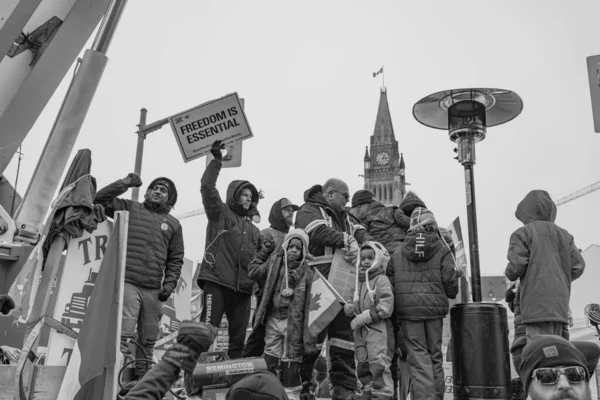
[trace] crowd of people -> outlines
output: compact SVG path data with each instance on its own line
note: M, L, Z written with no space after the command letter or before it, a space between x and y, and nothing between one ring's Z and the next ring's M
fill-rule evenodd
M442 322L449 310L449 300L458 296L461 271L456 264L453 237L439 225L433 213L415 193L409 192L397 207L381 204L369 190L358 190L351 196L346 182L333 178L304 192L304 204L296 205L286 198L273 202L268 219L271 226L261 231L257 228L259 192L251 182L240 180L231 182L223 200L216 186L222 163L222 142L216 141L210 149L214 158L201 176L201 196L208 221L205 251L196 279L202 291L203 308L199 323L183 322L174 345L169 348L157 365L144 375L136 369L138 383L128 392L126 399L160 399L183 370L191 374L202 352L209 350L224 314L228 321L228 358L264 357L268 372L253 373L232 387L228 398L286 398L284 387L304 400L325 397L336 399L405 399L409 390L413 400L442 400L445 389L442 347ZM570 234L555 224L556 206L546 191L534 190L517 206L516 216L523 224L510 238L506 276L513 283L505 297L515 315L515 338L511 347L514 365L521 377L513 389L517 396L529 395L533 399L590 399L589 379L600 358L600 351L596 343L568 342L569 301L572 281L583 274L585 263ZM121 346L124 355L133 359L128 344L136 334L146 359L151 357L162 312L161 304L170 297L177 284L183 262L183 234L180 222L169 214L178 199L174 182L160 177L150 183L142 203L117 198L129 188L143 185L139 177L132 174L97 192L95 202L103 206L109 216L117 210L130 211ZM340 253L357 274L353 295L317 334L307 328L314 278L328 279L335 255ZM399 358L407 362L409 379L402 379L398 366ZM15 305L4 295L0 307L5 314ZM251 296L256 298L256 310L251 314ZM253 329L247 338L248 325Z

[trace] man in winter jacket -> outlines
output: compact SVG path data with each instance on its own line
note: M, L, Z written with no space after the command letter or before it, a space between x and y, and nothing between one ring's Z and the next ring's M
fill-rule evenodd
M279 252L285 237L293 223L293 214L300 208L285 197L276 201L272 206L269 216L269 220L270 226L261 231L259 242L259 246L269 254ZM265 342L265 324L255 324L256 310L252 320L253 330L246 342L243 354L243 358L252 357L260 357L263 353ZM262 289L264 286L264 282L258 282L254 287L257 309L262 297Z
M257 207L259 196L257 189L249 181L235 180L229 184L225 201L223 202L216 187L216 182L222 166L222 150L225 146L219 141L215 141L210 151L214 157L205 170L201 180L201 193L208 222L204 257L197 277L198 285L203 291L203 308L200 320L219 328L224 313L227 317L229 338L228 355L231 359L242 358L246 331L249 322L253 282L248 275L248 267L257 249L260 233L258 229L253 223L253 218L258 217Z
M401 241L403 241L410 224L410 217L405 214L401 209L395 206L387 207L381 203L375 200L375 195L371 192L367 190L358 190L352 197L352 203L351 213L359 220L361 225L365 227L374 240L382 244L391 256L399 248Z
M330 179L323 185L316 185L305 191L304 196L305 203L296 214L296 227L306 231L310 238L309 252L316 258L310 263L321 272L324 276L328 277L335 250L342 249L347 251L346 255L348 260L354 264L359 250L359 243L372 239L362 226L352 224L345 210L345 205L349 199L349 190L346 183L338 179ZM333 399L345 399L355 392L357 385L355 372L352 331L350 327L350 319L342 310L322 333L319 338L307 338L322 344L326 333L328 339L331 364L329 375L332 389L331 394ZM310 387L314 364L319 355L318 351L304 354L302 363L301 374L303 385L301 398L311 398Z
M154 179L150 184L145 194L144 203L116 198L132 187L138 187L142 185L141 179L136 174L129 174L126 178L114 182L96 193L94 203L103 205L107 216L114 218L114 211L129 211L128 241L127 246L121 341L121 351L125 356L132 357L128 343L134 336L136 324L138 332L138 341L144 349L144 358L152 358L153 349L160 331L160 322L162 315L162 303L168 300L177 285L183 264L184 246L182 228L178 220L169 214L177 200L177 191L174 183L170 179L162 177ZM138 376L145 367L144 363L135 367Z
M508 263L505 273L508 279L512 281L521 280L520 301L521 321L525 328L528 341L538 334L561 335L567 330L571 282L581 276L584 270L585 262L574 242L573 236L555 224L557 208L547 192L542 190L533 190L518 204L515 215L524 225L511 235L508 253Z
M429 210L417 206L413 211L409 231L400 249L392 257L388 266L387 273L394 288L395 298L395 313L402 331L408 354L407 358L412 382L411 395L414 399L442 400L445 386L443 369L442 336L443 319L449 311L449 298L455 298L458 293L458 276L450 249L442 243L435 218Z

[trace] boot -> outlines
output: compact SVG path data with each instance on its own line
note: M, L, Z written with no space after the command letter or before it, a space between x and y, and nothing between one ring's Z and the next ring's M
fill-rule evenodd
M299 371L301 364L300 362L286 361L281 361L281 382L285 388L290 388L300 386L302 382L300 376Z
M315 400L316 398L314 394L310 391L311 386L311 382L310 381L308 382L302 382L302 388L300 394L300 400Z
M277 369L280 359L278 358L268 354L264 354L263 357L264 358L267 365L267 367L268 371L272 373L279 378L278 376Z
M356 394L355 390L342 386L333 386L332 384L331 396L332 400L347 400L352 397L350 396L356 395Z

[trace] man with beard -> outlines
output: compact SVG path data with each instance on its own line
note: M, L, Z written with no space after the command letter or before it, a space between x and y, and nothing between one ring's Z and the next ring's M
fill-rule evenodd
M275 254L279 252L286 235L288 234L293 223L293 213L299 209L299 207L286 198L281 198L272 205L268 219L271 226L261 231L259 242L259 247L264 250L266 255ZM246 342L243 354L243 358L252 357L258 357L262 356L265 344L265 324L260 324L256 326L254 322L255 315L251 324L255 327ZM259 282L254 288L257 309L261 301L264 282Z
M296 214L296 228L304 229L310 238L309 252L316 258L311 263L324 277L328 278L335 249L342 249L346 251L346 260L354 265L359 252L359 244L372 239L363 227L352 223L344 207L350 198L348 186L343 180L332 178L323 185L315 185L304 192L305 203ZM353 334L350 325L351 319L341 310L317 338L308 337L305 329L305 336L311 345L322 344L326 334L328 338L328 346L330 362L329 374L332 399L347 399L355 392L357 385L355 370ZM314 365L319 355L318 351L304 354L301 367L302 387L301 399L315 399L310 393Z
M225 146L218 140L212 144L211 153L214 157L205 170L201 180L201 195L208 222L205 246L205 254L199 270L197 280L199 287L203 290L202 299L204 305L200 320L219 328L223 315L227 316L229 337L228 356L232 359L242 358L246 331L249 323L253 282L248 275L248 267L257 250L260 232L253 222L258 220L257 205L259 201L259 193L254 185L244 180L233 180L228 187L224 202L215 186L222 166L222 150Z
M117 181L97 192L94 203L103 205L107 216L114 218L115 211L129 211L129 218L121 338L121 351L127 358L132 356L128 343L134 336L137 324L138 340L145 353L142 358L151 359L154 346L160 331L159 325L162 315L162 303L167 301L176 287L179 279L183 263L184 251L182 228L178 220L169 214L177 200L177 191L174 183L170 179L162 177L153 180L146 191L144 203L116 198L132 187L138 187L142 185L141 177L131 173L125 178ZM146 367L146 363L139 363L136 367L136 376L140 375Z
M524 389L532 400L559 400L563 399L582 400L592 400L591 391L589 386L590 374L586 366L587 362L583 354L579 351L568 340L556 335L537 335L529 341L523 350L520 371Z

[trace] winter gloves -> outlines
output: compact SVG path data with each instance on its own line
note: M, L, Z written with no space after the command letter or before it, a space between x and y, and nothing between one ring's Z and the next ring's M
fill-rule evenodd
M178 368L182 369L188 373L192 373L201 354L207 351L215 339L217 332L217 328L209 324L203 323L198 323L190 321L185 321L181 324L177 338L177 343L168 348L162 358L162 360Z
M267 260L275 248L275 245L272 239L267 237L263 242L262 245L261 249L258 253L257 255L262 261Z
M372 323L373 321L369 310L365 310L351 321L351 330L355 330L361 327Z
M0 311L3 315L7 315L11 310L15 308L15 304L13 300L10 296L2 294L1 296L0 294Z
M358 244L357 240L352 236L344 232L344 248L342 249L346 251L345 257L346 261L352 264L356 263L356 258L357 258L360 250L360 246Z
M123 182L129 187L138 187L142 186L142 182L141 178L137 175L133 173L129 173L126 178L123 179Z
M164 286L159 293L158 295L158 299L162 302L164 302L168 300L171 295L172 291L168 288L164 288Z
M223 144L221 140L216 140L212 145L210 152L216 160L221 161L222 159L222 154L221 150L226 148L224 144Z

